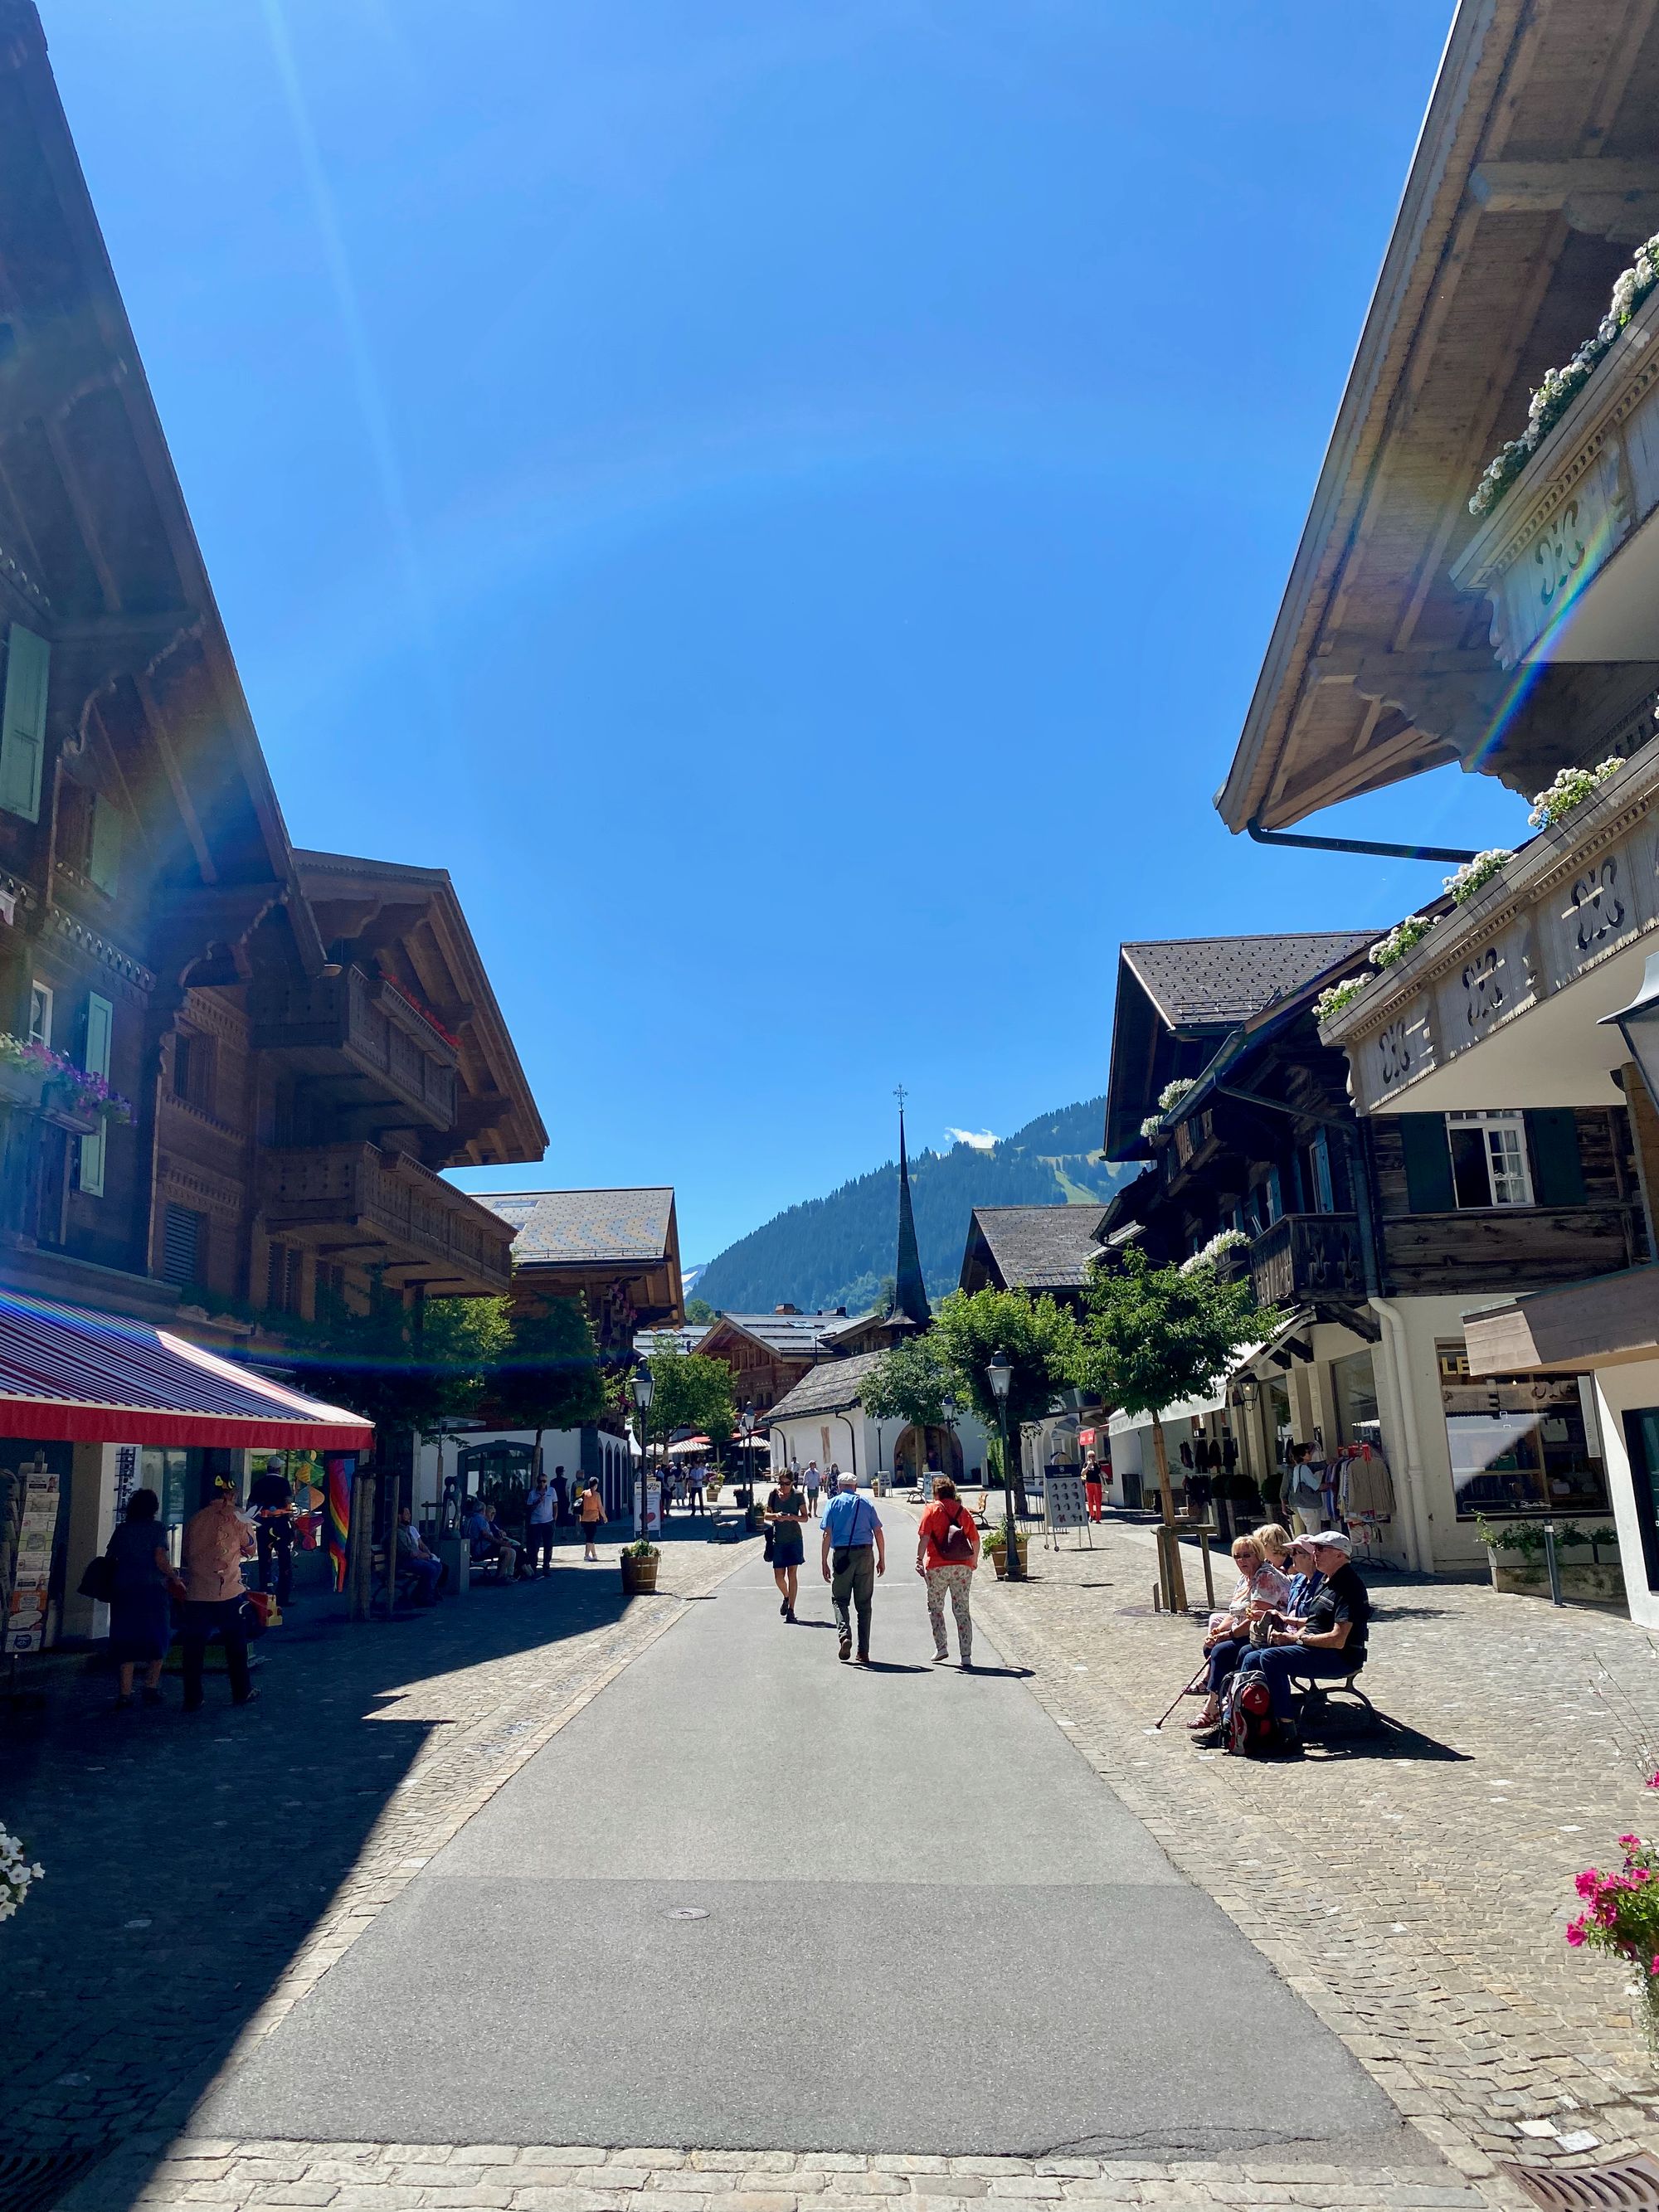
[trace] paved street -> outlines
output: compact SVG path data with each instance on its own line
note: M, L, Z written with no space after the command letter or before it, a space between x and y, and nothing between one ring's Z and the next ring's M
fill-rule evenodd
M1573 1871L1651 1808L1640 1782L1654 1706L1652 1648L1627 1622L1462 1586L1381 1580L1371 1690L1394 1724L1284 1765L1205 1757L1176 1732L1146 1733L1188 1665L1196 1629L1152 1615L1145 1533L1109 1528L1093 1551L1035 1552L1029 1587L977 1586L982 1676L933 1670L904 1507L893 1506L895 1572L878 1594L878 1672L838 1667L820 1584L787 1631L757 1550L671 1540L658 1598L620 1606L613 1563L477 1598L392 1629L299 1631L270 1641L264 1704L246 1716L108 1717L99 1677L67 1685L43 1737L8 1735L7 1810L49 1865L49 1878L4 1936L14 2004L4 2033L27 2146L115 2148L65 2200L70 2211L288 2203L386 2212L456 2204L514 2212L846 2212L873 2194L914 2197L939 2212L979 2199L1386 2205L1515 2203L1495 2157L1567 2165L1659 2143L1659 2104L1613 1967L1568 1953L1559 1936Z
M826 1586L808 1576L800 1625L786 1629L766 1567L753 1561L649 1650L519 1773L435 1859L199 2116L212 2134L674 2144L698 2147L1040 2154L1137 2149L1150 2156L1279 2148L1387 2160L1401 2142L1401 2123L1362 2071L1209 1899L1190 1887L988 1645L975 1675L930 1667L931 1642L900 1514L894 1573L880 1594L877 1671L837 1664ZM941 2090L963 2074L988 2094Z

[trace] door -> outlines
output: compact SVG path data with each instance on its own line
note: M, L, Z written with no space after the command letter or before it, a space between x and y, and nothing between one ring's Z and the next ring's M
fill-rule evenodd
M1636 1510L1641 1532L1648 1588L1659 1591L1659 1408L1634 1409L1625 1413L1624 1423Z

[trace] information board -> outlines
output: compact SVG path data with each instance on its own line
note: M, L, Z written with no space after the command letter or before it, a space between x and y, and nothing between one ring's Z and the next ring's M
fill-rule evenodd
M1044 1480L1044 1505L1046 1530L1052 1535L1067 1528L1085 1530L1088 1528L1087 1504L1083 1480L1079 1475L1050 1472Z
M7 1653L35 1651L44 1648L48 1591L60 1497L59 1476L38 1467L19 1470L24 1483L21 1520L13 1584L4 1624L3 1649Z

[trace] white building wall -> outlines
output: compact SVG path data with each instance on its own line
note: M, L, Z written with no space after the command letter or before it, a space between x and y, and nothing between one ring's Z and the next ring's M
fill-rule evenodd
M833 1414L815 1413L781 1421L774 1420L769 1431L774 1469L788 1462L804 1468L814 1459L825 1473L833 1462L846 1474L855 1466L860 1484L868 1484L875 1474L891 1478L894 1446L908 1424L897 1418L877 1421L856 1407ZM980 1485L987 1462L985 1433L975 1416L961 1415L955 1425L963 1456L964 1484Z

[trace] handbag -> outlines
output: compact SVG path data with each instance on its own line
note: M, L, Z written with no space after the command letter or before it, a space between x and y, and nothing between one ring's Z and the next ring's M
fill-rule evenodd
M775 1527L769 1521L764 1529L763 1549L763 1558L768 1562L774 1560L775 1551Z
M100 1553L88 1562L77 1587L79 1595L106 1604L112 1602L114 1595L115 1572L114 1562L106 1553Z

